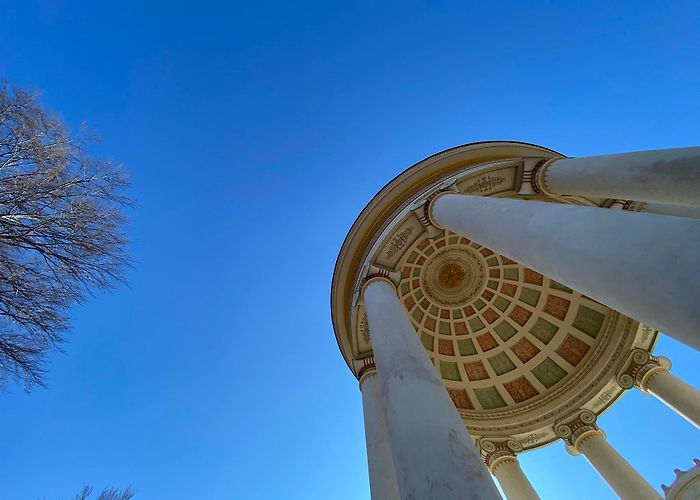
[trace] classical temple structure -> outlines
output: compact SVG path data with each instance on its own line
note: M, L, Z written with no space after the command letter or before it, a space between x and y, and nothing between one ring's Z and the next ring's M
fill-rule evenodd
M608 442L596 419L627 390L641 390L700 427L700 392L673 375L670 360L652 352L660 331L698 350L700 339L700 147L568 159L547 148L516 142L483 142L456 147L427 158L397 176L373 198L354 223L342 247L335 267L331 296L332 319L339 348L362 391L371 492L374 500L417 499L500 499L493 476L509 500L540 498L519 466L518 455L561 440L572 455L583 455L620 498L634 500L669 498L687 500L700 492L697 465L662 492L656 490Z

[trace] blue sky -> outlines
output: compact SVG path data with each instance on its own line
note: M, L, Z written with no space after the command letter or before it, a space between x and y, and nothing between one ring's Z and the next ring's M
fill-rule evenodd
M53 2L0 2L0 73L11 82L43 92L43 101L76 130L83 119L105 139L93 151L125 164L133 174L133 196L139 202L129 229L136 264L129 284L75 309L70 343L50 360L49 388L25 395L18 386L0 395L1 453L0 495L3 499L70 498L86 483L99 487L134 485L140 499L360 499L369 497L359 390L336 347L329 316L329 288L334 261L347 229L370 198L400 171L436 151L472 141L504 139L538 143L572 156L698 145L700 104L700 9L696 2L285 2ZM612 443L655 486L673 481L673 468L688 468L700 448L695 429L654 399L632 392L600 420ZM569 457L558 444L521 457L524 469L544 499L615 498L583 457ZM696 352L664 337L656 351L672 358L676 375L700 387Z

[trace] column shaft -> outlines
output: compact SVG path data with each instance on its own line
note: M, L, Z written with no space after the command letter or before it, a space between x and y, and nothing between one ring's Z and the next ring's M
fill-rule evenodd
M371 497L375 500L399 500L399 492L394 469L391 449L386 421L382 404L379 383L375 373L367 376L362 383L362 395L365 430Z
M598 198L626 199L686 205L700 205L700 147L683 148L647 151L577 158L558 159L549 165L544 173L544 186L547 191L557 194L576 195Z
M364 291L365 305L392 450L396 474L401 498L462 499L498 499L499 494L447 392L430 361L392 285L384 279L374 279L367 284Z
M431 203L431 220L437 225L454 231L597 300L615 309L700 350L700 281L692 278L700 267L700 220L541 202L450 194L442 194Z
M700 206L680 205L676 205L664 203L648 202L650 203L644 202L641 207L640 212L681 217L700 219Z
M493 467L493 473L506 496L507 500L539 500L540 498L527 478L521 468L518 460L514 458L502 460Z
M656 397L691 423L700 429L700 392L696 389L670 373L666 370L658 370L651 374L647 380L643 389Z
M596 431L582 439L578 446L578 450L582 453L621 499L626 500L660 500L661 496L606 440L602 432Z

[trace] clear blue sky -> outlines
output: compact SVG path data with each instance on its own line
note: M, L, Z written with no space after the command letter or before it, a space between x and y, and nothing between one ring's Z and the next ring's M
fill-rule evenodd
M573 156L698 144L700 105L700 9L697 2L320 2L76 2L0 1L0 73L11 82L43 92L43 103L59 112L75 130L84 119L105 138L94 151L126 164L133 173L133 194L139 204L129 229L136 263L129 285L75 309L71 343L50 359L49 389L26 395L16 386L0 396L1 441L0 499L69 499L84 484L136 487L139 499L367 499L368 491L360 394L337 349L329 317L329 290L334 260L348 228L367 201L395 174L430 154L466 142L501 139L535 142ZM631 392L600 421L610 440L655 486L673 481L673 468L687 468L700 453L699 433L654 399ZM582 457L569 457L558 444L522 457L523 466L544 499L608 499L613 494ZM674 359L673 373L699 386L698 353L665 338L657 351Z

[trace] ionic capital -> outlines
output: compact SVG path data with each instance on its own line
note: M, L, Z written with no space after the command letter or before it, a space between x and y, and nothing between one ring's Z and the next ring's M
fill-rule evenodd
M574 416L559 422L555 424L554 429L555 434L565 442L568 450L574 454L580 453L580 446L585 440L594 435L605 435L596 424L597 418L596 414L590 410L584 409L575 414Z
M544 158L534 165L530 174L529 178L532 189L535 193L546 196L553 196L553 194L546 184L546 177L547 171L553 163L561 158Z
M432 215L432 207L436 199L445 194L460 194L454 182L451 183L440 187L419 201L416 205L414 212L417 217L426 230L429 238L434 238L440 236L445 229L436 222Z
M363 279L361 285L361 293L363 294L367 287L371 282L383 280L390 284L392 287L396 288L399 286L401 279L401 275L400 271L395 271L387 269L383 267L372 264L370 265L366 275Z
M629 200L617 199L612 202L608 208L614 210L619 210L637 212L642 211L646 203L644 202Z
M647 393L647 383L651 376L660 371L668 371L671 366L671 362L666 358L653 356L649 352L642 349L634 349L630 354L621 372L617 377L618 384L624 389L628 389L636 387Z
M489 470L494 475L500 464L510 461L517 461L516 454L523 451L523 446L518 440L512 439L492 438L482 438L478 441L478 445L482 459Z
M357 374L357 379L358 377L360 392L362 389L362 387L365 381L372 377L376 376L377 372L374 356L369 356L369 357L362 359L363 366L359 370Z

